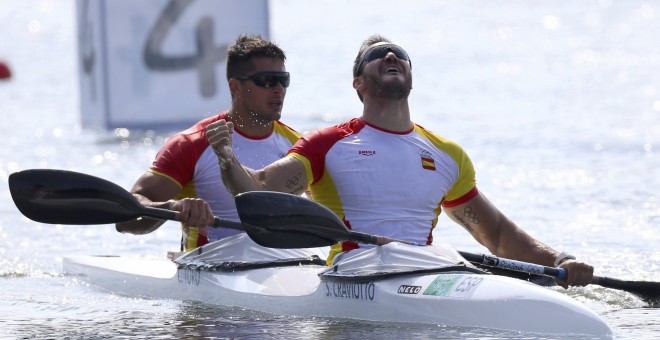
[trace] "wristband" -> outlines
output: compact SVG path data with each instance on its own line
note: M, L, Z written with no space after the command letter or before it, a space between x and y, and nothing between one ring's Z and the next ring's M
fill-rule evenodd
M554 262L554 266L556 267L560 265L562 263L567 260L575 260L576 258L576 257L565 252L561 252L557 257Z

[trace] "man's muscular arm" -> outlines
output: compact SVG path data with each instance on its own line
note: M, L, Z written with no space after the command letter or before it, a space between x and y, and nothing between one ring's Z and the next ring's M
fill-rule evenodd
M492 253L497 256L549 266L553 266L559 252L531 236L509 219L492 204L483 194L479 192L477 196L468 201L457 206L445 209L450 218L468 231L476 240L487 248ZM564 281L557 281L557 283L565 288L571 285L585 286L591 282L593 275L593 267L580 261L568 260L559 266L567 270L568 278Z
M144 206L173 210L177 213L177 219L187 226L203 227L214 223L214 216L207 202L200 199L188 198L180 200L173 199L180 191L180 187L170 179L150 172L145 172L136 182L131 191L134 197ZM128 233L140 235L152 232L160 227L166 221L145 217L140 218L116 224L116 230L123 233Z
M241 164L233 154L232 145L233 123L220 120L208 126L206 130L206 136L217 157L221 171L223 183L233 195L249 191L277 191L301 195L307 188L307 178L304 166L301 161L291 156L283 158L259 170L252 169Z
M273 191L289 193L299 195L303 193L307 188L307 178L304 167L301 161L291 156L287 156L259 170L254 170L243 165L234 157L226 162L220 162L223 183L234 196L240 193L251 191Z

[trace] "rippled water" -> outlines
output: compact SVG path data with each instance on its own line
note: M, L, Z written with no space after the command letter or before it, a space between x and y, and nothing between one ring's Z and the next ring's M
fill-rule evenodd
M660 281L660 204L656 188L660 187L660 48L654 36L660 31L660 5L642 1L556 1L550 2L500 1L418 1L404 4L392 1L281 1L271 1L271 35L288 53L287 69L293 74L284 114L286 122L301 131L338 122L360 114L360 104L350 86L351 64L361 40L375 32L383 33L407 48L413 62L414 88L410 100L415 121L439 134L458 141L470 154L476 166L480 190L511 218L535 236L558 249L565 249L596 266L596 274L624 279ZM179 230L172 223L147 236L119 235L112 226L51 226L28 221L14 207L6 182L10 172L32 168L63 168L106 178L126 188L147 168L168 133L135 133L129 138L116 137L112 133L80 130L79 119L74 1L6 0L0 11L0 59L7 61L15 76L9 81L0 81L1 142L0 155L0 200L0 337L11 338L305 338L341 339L346 338L539 338L534 336L454 327L368 323L319 318L283 317L181 301L149 300L114 295L88 286L80 278L62 275L62 256L81 254L105 254L157 257L178 246ZM603 316L621 339L660 338L660 312L628 294L593 286L565 291ZM483 251L463 230L441 217L434 239L468 251Z

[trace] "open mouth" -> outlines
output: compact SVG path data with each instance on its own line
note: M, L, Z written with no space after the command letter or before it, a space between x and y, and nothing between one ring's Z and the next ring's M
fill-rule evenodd
M393 66L389 66L385 68L385 73L391 74L396 73L401 73L399 69L397 67Z

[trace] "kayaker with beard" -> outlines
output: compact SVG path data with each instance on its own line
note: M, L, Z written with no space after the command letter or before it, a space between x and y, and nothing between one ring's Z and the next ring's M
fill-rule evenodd
M263 167L284 156L289 149L300 136L297 132L279 121L290 77L285 68L285 52L274 43L257 35L240 35L227 51L227 78L232 100L231 108L217 115L201 120L193 126L170 137L160 150L149 170L138 179L131 190L132 194L145 206L169 209L177 212L183 227L182 250L188 251L212 241L236 234L241 231L224 228L205 228L214 223L214 216L238 221L234 198L219 179L220 171L216 157L205 136L207 125L219 120L232 122L235 130L233 154L245 164L257 168ZM144 234L152 232L163 224L163 220L145 218L117 224L116 229L122 233Z
M412 88L411 61L405 50L379 35L373 35L363 42L353 66L353 86L364 105L362 116L339 125L314 131L300 138L285 157L259 170L255 170L241 164L231 148L235 136L236 125L223 119L207 126L207 137L217 155L225 185L235 194L248 191L265 190L300 194L309 188L313 199L326 206L338 215L350 229L425 244L432 244L432 232L442 208L450 218L464 228L494 255L549 266L561 266L567 270L568 278L557 283L564 287L590 284L593 276L593 267L566 254L555 250L532 237L505 216L476 188L476 175L470 158L459 145L436 134L411 121L408 100ZM332 263L333 257L358 248L354 242L345 242L331 247L328 263Z

